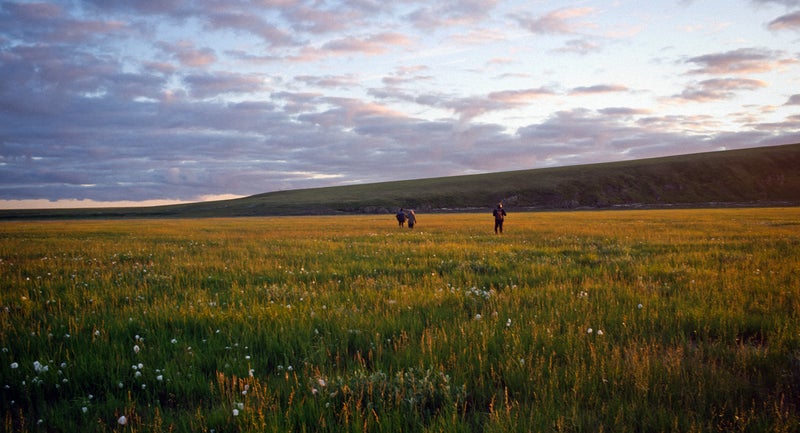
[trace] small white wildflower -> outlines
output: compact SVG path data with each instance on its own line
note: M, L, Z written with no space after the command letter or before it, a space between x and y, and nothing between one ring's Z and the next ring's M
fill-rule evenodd
M140 350L140 347L138 345L134 345L133 348L134 353L138 354Z
M593 330L591 327L587 329L587 333L590 334L594 333L593 332Z
M156 375L156 380L160 382L163 381L163 375L158 375L157 377Z
M20 365L16 362L12 362L10 365L10 368L13 369L17 369L19 366Z
M232 413L234 417L237 417L239 414L239 410L237 409L233 409Z
M597 333L597 335L601 336L605 334L604 333L602 330L598 330Z
M643 306L640 302L637 306L638 309L642 309L643 307Z
M178 340L174 338L171 340L172 345L173 344L177 344Z
M85 406L84 405L81 409L82 413L84 413L84 414L88 412L88 408Z
M127 423L127 418L123 415L118 418L118 424L121 425L126 425Z
M481 320L482 318L481 313L480 315L479 313L474 316L474 320Z

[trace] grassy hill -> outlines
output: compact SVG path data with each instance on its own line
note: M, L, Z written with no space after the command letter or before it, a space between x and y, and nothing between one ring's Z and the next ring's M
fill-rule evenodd
M231 200L142 208L30 210L0 211L0 218L91 217L200 217L366 213L386 213L402 206L429 212L439 212L489 208L501 200L507 208L518 210L680 206L684 207L800 205L800 144L786 145L665 157L630 161L482 174L274 192Z

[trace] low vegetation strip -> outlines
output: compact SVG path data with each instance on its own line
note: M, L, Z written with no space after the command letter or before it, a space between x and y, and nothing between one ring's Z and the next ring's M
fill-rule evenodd
M471 211L493 207L498 201L518 210L701 207L779 206L799 206L800 200L800 144L786 145L609 163L366 184L273 192L232 200L146 208L19 210L0 211L0 219L146 217L207 217L390 213L401 207L409 207L428 212Z
M671 210L601 212L509 213L503 235L494 235L491 214L419 214L415 229L400 228L391 215L201 219L92 220L0 223L0 407L4 431L336 432L341 431L421 432L510 431L798 431L800 427L800 210L796 208Z

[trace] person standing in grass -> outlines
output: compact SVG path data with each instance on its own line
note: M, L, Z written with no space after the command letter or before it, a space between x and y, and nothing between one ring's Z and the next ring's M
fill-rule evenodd
M413 228L416 223L416 217L415 213L413 209L409 209L407 215L408 227L409 229L413 229Z
M498 203L496 208L493 210L493 214L495 221L494 230L496 234L503 234L503 224L505 216L507 215L505 210L503 208L502 203Z
M399 224L399 227L403 227L406 220L406 213L405 213L403 208L400 208L396 215L396 218Z

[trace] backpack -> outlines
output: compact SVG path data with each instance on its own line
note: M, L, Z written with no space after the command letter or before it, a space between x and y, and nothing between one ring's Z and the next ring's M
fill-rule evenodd
M405 213L402 212L398 212L396 216L398 222L404 222L406 218L406 217Z

